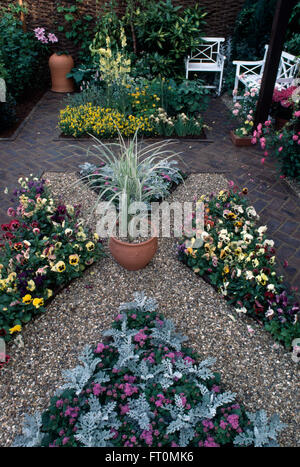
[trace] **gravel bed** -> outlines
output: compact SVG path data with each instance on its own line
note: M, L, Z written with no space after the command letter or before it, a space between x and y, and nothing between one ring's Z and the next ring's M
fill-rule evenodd
M214 290L177 259L174 239L159 239L159 249L153 260L145 269L133 272L125 270L110 257L106 241L105 249L109 255L87 270L82 278L75 281L50 303L45 314L26 325L22 333L24 347L9 344L7 351L11 356L9 364L1 371L0 402L0 446L9 446L16 435L20 432L24 414L46 409L54 392L63 383L61 370L76 366L78 354L86 343L93 345L100 341L103 330L109 327L118 310L120 303L131 300L133 292L144 290L148 295L157 299L160 311L176 322L177 329L189 337L188 344L197 350L203 358L214 356L217 360L213 370L220 372L226 389L237 393L237 400L252 411L264 408L270 416L275 411L288 426L279 438L281 446L297 446L297 426L299 422L297 411L297 385L298 377L297 366L291 359L291 355L280 346L275 346L272 338L261 326L248 317L238 316ZM225 188L228 183L222 174L192 174L170 197L170 201L192 201L194 197ZM51 179L53 192L62 195L67 203L81 203L85 215L96 200L95 194L84 185L70 189L70 183L76 179L75 174L47 173L47 178ZM254 333L249 335L247 324L252 326ZM91 226L94 220L90 217Z

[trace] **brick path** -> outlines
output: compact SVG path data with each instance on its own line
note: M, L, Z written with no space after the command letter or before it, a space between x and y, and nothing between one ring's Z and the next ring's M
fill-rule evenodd
M261 222L268 225L270 238L274 239L278 257L278 267L290 285L300 286L300 200L284 180L280 180L273 164L268 162L263 167L260 162L261 152L254 147L246 148L236 148L231 142L228 131L235 126L230 115L221 98L212 99L210 107L205 115L205 122L213 129L206 134L214 142L181 141L173 148L182 152L182 157L186 165L184 169L190 172L222 172L241 187L247 186L249 190L249 197L261 217ZM63 96L49 91L45 94L14 141L0 141L0 222L7 222L6 211L11 199L2 193L5 187L13 189L19 176L31 173L38 174L45 170L56 171L74 171L79 164L87 160L84 156L90 141L65 141L57 138L58 133L56 127L59 108L63 107ZM288 260L289 266L283 270L282 265L284 260Z

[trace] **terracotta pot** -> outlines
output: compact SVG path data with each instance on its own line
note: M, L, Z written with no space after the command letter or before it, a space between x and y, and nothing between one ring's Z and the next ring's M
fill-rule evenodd
M251 144L252 137L247 136L243 137L239 137L236 135L235 134L233 130L230 131L230 136L232 141L235 146L243 147L248 146L252 146L252 142Z
M154 256L157 250L158 244L158 240L157 236L154 236L143 242L139 243L132 243L124 242L114 237L110 237L109 242L109 248L112 255L119 264L128 270L138 270L144 268L151 260Z
M60 55L55 53L50 56L49 61L49 66L51 75L51 79L52 83L51 91L64 93L67 92L74 92L74 84L73 79L65 77L71 70L74 66L73 58L69 55L64 54Z

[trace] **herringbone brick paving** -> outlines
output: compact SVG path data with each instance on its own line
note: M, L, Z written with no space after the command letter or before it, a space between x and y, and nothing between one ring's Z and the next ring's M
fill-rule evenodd
M182 168L188 172L225 173L227 178L242 187L248 186L250 200L261 217L261 222L268 226L270 238L274 239L277 250L278 267L290 285L296 287L300 285L300 209L299 198L284 180L280 179L273 163L268 162L262 166L260 162L261 152L256 147L238 148L232 145L228 131L235 126L226 107L220 98L212 99L209 109L205 114L205 121L211 128L207 133L211 143L194 140L181 140L174 145L174 149L180 152L183 160ZM43 97L14 141L0 141L0 222L7 222L6 210L11 204L10 197L3 193L5 187L14 189L19 176L31 174L40 174L44 171L75 171L80 163L86 161L85 152L91 141L71 141L58 138L57 122L59 109L64 107L63 95L48 91ZM282 266L285 260L289 265L283 270Z

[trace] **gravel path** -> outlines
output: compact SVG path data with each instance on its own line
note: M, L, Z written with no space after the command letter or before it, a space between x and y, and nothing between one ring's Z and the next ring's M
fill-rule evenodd
M286 352L282 347L274 348L274 342L270 335L248 317L237 316L214 290L185 266L177 260L174 239L160 239L158 252L152 262L143 270L132 272L123 269L109 256L91 267L81 279L75 281L55 298L48 307L46 313L27 325L22 333L24 348L11 344L7 350L11 357L11 362L1 371L0 402L0 446L9 446L20 430L24 413L46 409L51 397L62 382L61 370L77 365L77 356L86 343L93 345L100 341L102 331L109 327L118 310L120 303L131 300L134 291L144 291L158 301L160 311L176 322L177 329L189 337L189 345L195 348L203 358L213 355L217 359L214 369L220 372L226 389L237 393L237 400L253 411L263 408L270 414L277 412L288 426L280 438L280 446L297 446L297 427L299 420L297 413L298 374L296 365L291 359L291 354ZM194 174L170 196L170 200L192 201L194 197L227 187L227 180L221 174ZM95 195L83 185L70 190L70 182L75 179L74 174L47 173L47 177L51 180L54 193L61 194L64 186L64 199L69 203L81 203L85 214L95 200ZM255 331L251 336L246 328L249 323Z

